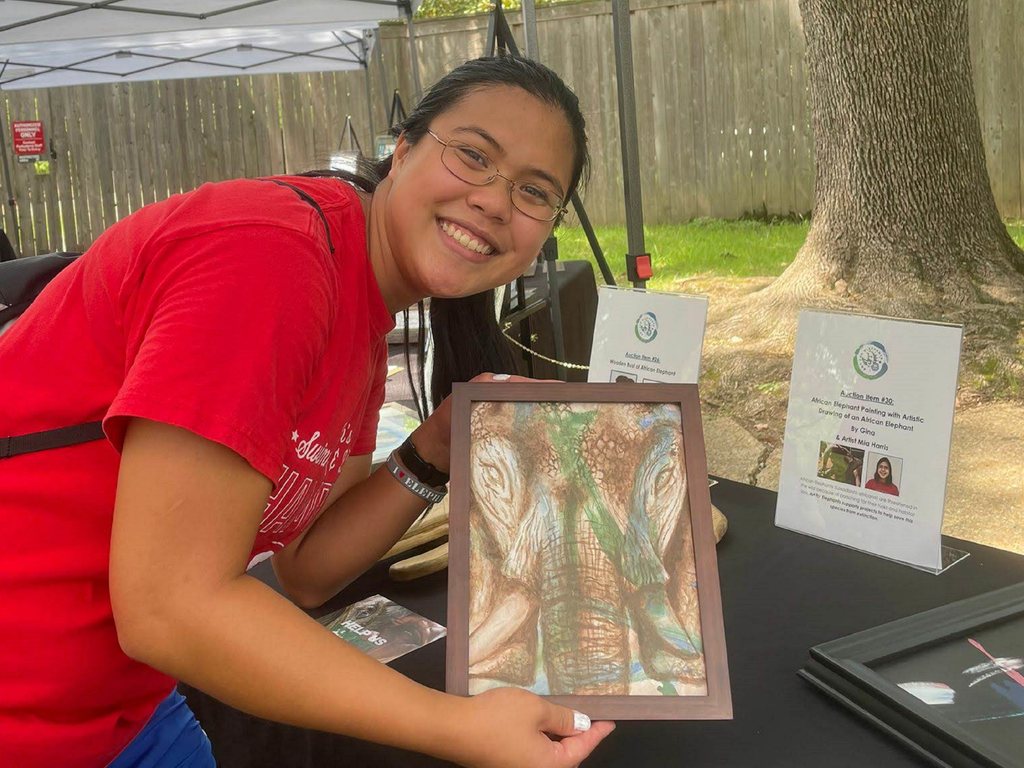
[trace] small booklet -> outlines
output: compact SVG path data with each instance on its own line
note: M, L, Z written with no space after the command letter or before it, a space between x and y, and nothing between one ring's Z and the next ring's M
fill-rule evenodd
M380 595L375 595L323 617L319 621L336 635L373 658L385 663L426 645L446 635L446 628L407 609Z

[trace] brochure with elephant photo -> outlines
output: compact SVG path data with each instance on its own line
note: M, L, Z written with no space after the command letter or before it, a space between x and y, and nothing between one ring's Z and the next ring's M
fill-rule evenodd
M413 612L380 595L375 595L321 618L319 622L343 640L384 664L446 636L445 627Z
M951 560L940 544L963 326L844 313L806 310L800 313L795 349L776 515L777 525L934 572L942 571Z

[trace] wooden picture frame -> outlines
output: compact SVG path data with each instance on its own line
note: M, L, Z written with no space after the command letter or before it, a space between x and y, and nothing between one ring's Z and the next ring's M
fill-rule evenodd
M893 681L892 666L914 658L923 659L925 653L944 653L953 644L967 644L969 637L1012 625L1014 639L1019 639L1019 622L1024 622L1024 582L928 611L811 648L811 659L798 675L935 765L948 768L1011 767L1024 768L1024 750L1010 750L981 734L998 718L981 718L982 728L972 727L970 721L962 725L946 706L930 704ZM1014 717L1008 728L1024 730L1023 718ZM989 650L975 646L982 667ZM950 688L948 705L954 703L960 692ZM916 686L930 682L914 680L903 685ZM963 689L972 688L966 680ZM989 647L996 655L1002 651ZM993 661L994 668L1003 669Z
M636 694L549 695L545 698L585 713L595 719L652 720L689 719L732 719L732 709L722 607L697 385L602 383L512 382L455 384L452 403L452 447L449 550L449 579L446 689L450 693L470 696L470 518L472 497L471 478L471 414L476 404L568 404L570 410L592 404L598 416L603 413L619 418L606 404L620 404L636 411L635 405L667 406L656 413L675 413L673 406L678 407L681 438L671 437L674 446L681 446L684 491L677 491L684 498L677 519L682 521L688 503L688 529L678 522L666 538L692 536L692 565L688 560L686 573L695 572L699 619L699 651L703 655L705 695L667 695L676 689L666 682L659 690L666 695ZM633 656L624 673L620 662L618 686L633 691ZM552 513L549 505L543 507L547 518L560 515L563 522L568 519L560 509ZM538 667L554 663L546 656L536 661ZM665 434L667 420L658 422L660 435ZM658 680L650 678L640 683L652 687ZM634 494L640 482L634 474L632 484ZM502 406L492 406L485 413L497 412ZM674 496L669 496L669 509L674 509ZM645 456L654 456L658 449L651 448ZM692 580L684 587L692 591ZM658 634L656 644L666 635ZM675 551L684 552L683 543Z

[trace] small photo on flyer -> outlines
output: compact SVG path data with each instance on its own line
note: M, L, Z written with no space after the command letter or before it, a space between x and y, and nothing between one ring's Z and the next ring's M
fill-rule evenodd
M836 443L830 443L820 441L819 458L817 468L817 477L849 485L860 486L862 478L865 455L864 450Z
M886 454L868 452L863 474L865 479L864 488L868 490L895 496L900 496L899 488L902 482L903 459Z

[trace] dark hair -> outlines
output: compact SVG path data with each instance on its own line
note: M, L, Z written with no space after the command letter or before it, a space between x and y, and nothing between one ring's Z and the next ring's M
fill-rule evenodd
M893 484L893 475L892 462L886 457L881 457L876 464L876 470L874 476L874 480L879 483L886 484ZM880 479L878 472L878 468L883 461L889 466L889 475L887 479Z
M586 179L590 166L584 120L577 97L553 70L529 59L508 55L471 60L450 72L434 84L408 117L390 131L396 136L404 134L406 141L413 145L424 137L432 122L472 93L489 87L504 86L519 88L545 103L560 109L570 126L574 147L572 176L566 194L567 201ZM519 361L495 320L495 292L490 290L474 295L452 299L432 298L431 303L431 331L434 350L434 363L429 399L435 408L450 392L453 382L466 381L483 372L518 373ZM371 193L391 170L391 156L379 161L360 160L354 173L343 171L314 171L303 175L340 177ZM427 395L423 372L424 339L422 333L419 340L420 364L419 395L416 399L417 408L424 417L427 411ZM406 336L406 366L415 395L417 388L413 383ZM420 327L423 327L423 303L419 302Z

